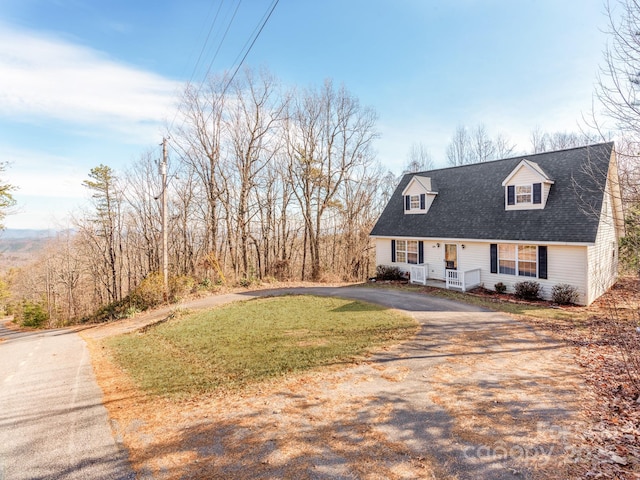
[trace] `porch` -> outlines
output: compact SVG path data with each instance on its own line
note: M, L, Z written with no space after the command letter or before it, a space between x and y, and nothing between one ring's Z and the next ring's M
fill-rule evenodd
M439 288L454 289L459 289L464 292L481 285L480 278L480 269L478 268L465 271L460 271L456 269L445 269L445 280L430 279L428 274L429 268L429 264L417 264L410 267L409 278L410 283L415 283Z

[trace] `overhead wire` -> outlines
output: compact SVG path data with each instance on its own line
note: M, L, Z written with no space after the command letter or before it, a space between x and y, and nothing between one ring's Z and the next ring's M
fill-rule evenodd
M272 15L280 0L273 0L271 4L267 9L243 46L232 65L233 72L226 82L221 94L224 95L232 83L258 39ZM196 90L196 95L200 92L213 67L215 61L235 19L242 1L243 0L239 0L228 23L227 24L223 35L218 45L205 73ZM188 85L190 85L197 70L198 65L205 50L223 4L223 0L220 5L208 33L195 66ZM170 131L175 122L178 113L177 110L170 125ZM211 111L206 121L210 119L212 113ZM233 70L233 65L237 63L236 67ZM239 62L237 60L242 57Z

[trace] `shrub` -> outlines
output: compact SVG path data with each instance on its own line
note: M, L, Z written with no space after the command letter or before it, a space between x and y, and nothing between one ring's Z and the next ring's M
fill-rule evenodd
M551 294L553 302L559 304L575 304L577 301L579 296L578 292L576 288L568 284L558 284L553 286Z
M389 280L391 281L396 280L404 280L405 278L402 273L400 269L396 266L378 265L376 269L376 280Z
M515 284L514 288L516 297L521 299L530 300L536 300L540 298L542 291L542 287L538 282L532 281L523 281Z
M179 301L194 291L195 286L195 281L192 277L184 275L169 278L169 287L171 300L175 302Z
M21 307L20 318L20 325L27 327L40 328L44 326L45 323L48 319L48 315L43 305L45 304L24 300Z
M502 294L506 293L507 289L507 287L504 283L500 282L499 282L494 285L494 287L495 291L500 294Z
M132 304L141 310L145 310L163 303L164 299L164 283L162 274L158 272L150 273L146 278L145 277L130 295L130 304Z

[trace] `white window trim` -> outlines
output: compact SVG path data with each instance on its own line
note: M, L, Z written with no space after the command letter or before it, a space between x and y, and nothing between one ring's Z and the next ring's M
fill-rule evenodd
M497 261L498 273L500 275L510 275L518 277L527 278L538 278L538 261L538 245L526 244L498 244L497 249L498 257ZM519 261L519 251L521 247L526 247L529 246L536 248L535 249L534 261L526 261L526 263L535 263L535 276L524 275L520 275ZM510 245L514 246L515 260L515 274L508 273L504 273L500 272L500 245ZM514 260L510 258L504 260L510 261Z
M396 263L413 264L418 264L419 260L418 241L416 240L403 240L396 240L395 247L395 253ZM409 254L415 254L416 261L414 262L409 261ZM409 243L415 244L415 252L409 249ZM399 243L404 241L405 245L405 249L399 249ZM398 260L399 254L404 254L405 261Z
M515 205L532 205L533 203L533 184L521 184L519 185L515 185L514 194ZM518 192L518 188L522 188L524 187L528 187L529 189L529 195L528 193L529 200L527 201L521 201L523 202L518 201L518 196L521 195L527 195L525 194L519 194Z
M410 195L410 209L408 210L421 210L420 205L420 195L418 194L416 195ZM414 208L414 199L415 201L416 206Z

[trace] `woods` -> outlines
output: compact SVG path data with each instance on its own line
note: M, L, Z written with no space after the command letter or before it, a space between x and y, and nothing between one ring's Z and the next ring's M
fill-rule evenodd
M387 198L395 182L379 182L384 173L371 148L376 136L376 112L364 106L344 87L327 80L320 87L303 90L285 90L274 76L264 70L257 72L247 69L238 78L214 77L200 88L188 87L184 92L180 111L169 131L168 211L169 301L199 289L210 289L222 284L247 286L256 281L287 280L364 280L375 267L368 235ZM162 186L157 169L157 154L148 151L126 170L117 172L107 165L94 166L83 183L91 197L91 209L76 216L71 230L59 234L39 260L10 274L16 316L31 316L37 324L45 311L50 325L127 315L164 301L161 271L162 253L160 193Z

